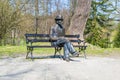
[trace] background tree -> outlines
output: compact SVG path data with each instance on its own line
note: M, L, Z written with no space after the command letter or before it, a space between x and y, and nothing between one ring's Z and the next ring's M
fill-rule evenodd
M22 4L21 6L21 1L19 0L0 0L0 42L2 45L2 39L5 45L6 43L7 42L5 41L10 40L11 36L13 39L13 43L15 40L14 41L15 36L12 35L15 34L13 35L17 34L14 32L18 32L19 29L21 25L20 24L23 20L21 12L21 8L22 9L24 5ZM26 0L25 2L27 2Z
M119 22L117 29L117 35L116 33L113 43L114 41L114 47L116 47L120 48L120 24Z
M87 41L92 44L95 45L97 45L103 47L107 47L106 44L108 37L105 36L109 36L106 34L109 34L111 31L110 32L112 24L110 22L111 13L116 10L114 9L116 8L114 8L112 3L108 0L103 0L105 1L101 0L97 1L96 0L92 0L91 10L89 19L88 19L86 27L85 34L87 38Z
M5 42L5 38L7 35L6 36L7 32L8 32L12 31L10 30L17 27L15 26L19 26L20 21L21 22L20 18L21 18L20 14L21 15L20 11L16 11L18 8L17 4L15 9L10 5L8 0L0 0L0 20L1 18L0 23L0 37L1 39L0 40L4 39L4 43ZM3 41L0 41L1 42Z
M70 17L71 21L70 19L70 25L68 31L69 34L80 34L81 35L81 39L84 39L83 36L84 31L87 19L89 15L90 8L91 4L91 0L76 0L72 1L72 6L73 6L71 18Z

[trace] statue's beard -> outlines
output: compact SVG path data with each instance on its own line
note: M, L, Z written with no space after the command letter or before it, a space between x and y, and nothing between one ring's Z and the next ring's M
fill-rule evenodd
M63 22L60 20L61 21L56 21L56 22L59 26L59 27L63 29L63 25L62 27Z
M62 24L59 24L58 23L59 27L63 29L63 28Z

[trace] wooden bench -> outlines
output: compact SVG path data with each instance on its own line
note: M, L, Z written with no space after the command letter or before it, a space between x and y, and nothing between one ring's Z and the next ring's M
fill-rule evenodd
M54 48L55 49L54 56L55 58L57 51L61 57L61 55L60 50L61 52L62 47L58 47L49 45L44 44L46 45L40 45L44 42L48 43L52 43L51 42L49 38L49 34L25 34L26 39L27 51L26 60L28 57L30 53L31 55L31 57L29 58L33 59L34 57L33 56L33 52L34 48ZM69 40L73 43L77 43L77 45L73 45L74 47L78 47L78 50L81 54L81 50L84 54L84 58L86 58L86 52L85 52L87 45L86 47L85 42L80 40L79 37L81 36L77 35L65 35L66 39L67 37L68 39ZM32 45L34 44L32 43L40 43L36 45L37 44ZM80 44L83 43L82 45Z

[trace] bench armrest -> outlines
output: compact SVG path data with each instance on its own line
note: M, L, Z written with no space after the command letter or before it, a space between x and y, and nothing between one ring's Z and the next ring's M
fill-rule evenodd
M84 40L78 39L78 44L84 45L85 46L86 45L86 41Z
M49 39L49 42L56 42L58 40L53 39L55 40L52 39Z

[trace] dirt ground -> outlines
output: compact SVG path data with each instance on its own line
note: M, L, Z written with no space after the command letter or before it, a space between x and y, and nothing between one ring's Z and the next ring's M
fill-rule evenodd
M120 80L120 60L119 58L115 59L116 58L100 57L94 57L88 56L88 58L86 59L80 57L76 58L71 58L75 60L74 61L68 62L62 60L58 58L40 59L36 59L33 61L29 60L31 59L26 59L23 57L10 58L6 58L0 59L0 80Z

